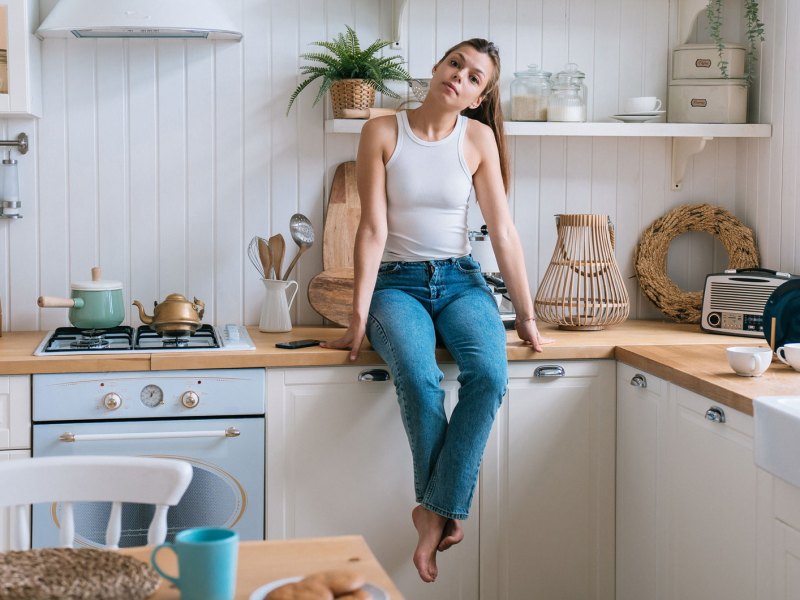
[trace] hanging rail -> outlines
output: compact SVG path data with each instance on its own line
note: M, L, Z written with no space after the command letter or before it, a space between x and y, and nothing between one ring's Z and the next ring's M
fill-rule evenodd
M29 143L28 136L24 133L20 133L15 140L0 140L0 147L17 147L20 154L27 154L29 147Z

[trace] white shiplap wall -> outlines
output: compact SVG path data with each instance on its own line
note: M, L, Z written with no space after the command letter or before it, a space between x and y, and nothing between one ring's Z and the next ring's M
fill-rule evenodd
M65 310L38 310L37 295L68 295L70 281L88 278L90 266L101 264L107 277L123 281L126 300L140 299L146 306L174 291L205 300L208 323L257 323L261 299L260 283L243 252L253 234L282 233L289 242L288 219L295 212L307 213L321 236L325 198L336 164L354 158L358 136L323 134L323 106L312 107L313 93L306 92L286 118L287 99L298 80L299 53L310 50L309 42L330 38L351 23L365 42L392 35L392 0L222 0L235 21L242 24L245 37L241 44L182 41L48 40L43 43L43 119L0 121L0 133L8 139L25 130L31 137L33 151L19 160L25 219L0 223L0 292L5 330L48 329L68 323ZM771 0L763 4L768 36L761 65L763 72L754 97L761 121L775 124L772 140L714 140L691 162L682 192L669 192L670 140L654 138L511 138L514 178L510 203L523 238L531 281L535 284L549 261L556 236L553 215L561 211L609 213L617 228L618 254L625 277L633 275L632 254L642 229L663 213L684 202L711 202L726 206L757 230L765 266L800 272L799 212L796 207L800 77L791 60L787 32L800 26L800 8L794 0ZM502 48L504 99L514 71L534 62L557 71L570 59L586 71L590 95L590 119L607 120L631 94L666 97L668 50L675 42L675 1L663 0L409 0L401 51L413 76L426 76L441 53L456 41L471 36L490 37ZM670 273L681 286L698 289L704 274L725 265L725 251L707 235L693 234L675 242L670 253ZM321 270L321 246L317 244L301 259L295 323L320 323L303 294L309 279ZM661 316L638 292L635 279L628 279L633 318ZM737 38L740 0L729 0L727 26ZM132 312L126 322L139 323Z

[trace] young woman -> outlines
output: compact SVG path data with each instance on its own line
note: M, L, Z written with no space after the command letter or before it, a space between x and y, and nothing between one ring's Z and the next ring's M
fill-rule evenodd
M412 454L417 502L411 517L420 537L413 558L422 580L432 583L437 577L436 555L464 539L460 521L468 516L484 448L507 385L506 335L495 300L470 254L467 227L467 203L473 186L492 245L516 312L516 331L520 339L540 352L542 340L537 329L520 241L509 212L506 195L509 175L499 91L500 60L497 46L483 39L470 39L452 47L434 67L428 95L419 108L367 121L362 131L357 159L358 188L362 211L354 249L355 282L352 319L344 336L322 346L350 350L350 360L356 360L365 336L391 369ZM459 400L448 424L443 406L442 375L434 359L437 340L445 346L459 366Z

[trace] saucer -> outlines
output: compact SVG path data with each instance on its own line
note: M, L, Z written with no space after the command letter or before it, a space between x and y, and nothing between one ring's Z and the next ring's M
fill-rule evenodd
M613 115L609 118L619 121L628 123L645 122L655 120L661 116L658 114L650 115Z
M636 116L657 116L666 113L666 110L658 110L654 111L639 112L623 113L619 113L617 116L631 117Z

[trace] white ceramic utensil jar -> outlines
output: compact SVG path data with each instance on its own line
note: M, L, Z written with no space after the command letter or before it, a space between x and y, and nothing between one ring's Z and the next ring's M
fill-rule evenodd
M551 73L539 69L538 65L533 64L528 66L527 70L514 73L515 77L511 84L511 118L515 121L546 121L549 96L551 91L550 77Z
M259 330L263 332L284 332L291 331L292 325L289 310L298 290L298 285L296 281L277 280L273 279L262 279L265 288L265 292L259 325ZM290 297L287 297L287 291L293 287Z
M585 122L587 118L587 88L584 82L585 74L578 70L578 66L574 63L568 63L563 70L554 76L551 94L549 98L548 109L548 121L569 122Z

